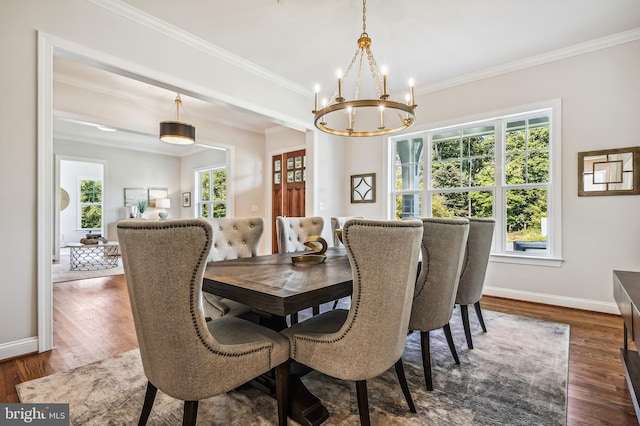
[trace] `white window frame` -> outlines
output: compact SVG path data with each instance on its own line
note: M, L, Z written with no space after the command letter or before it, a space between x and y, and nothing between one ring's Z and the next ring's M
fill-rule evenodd
M212 173L221 170L226 170L226 199L222 202L207 201L206 203L211 205L211 211L212 213L214 204L224 204L225 206L226 217L230 217L229 189L229 171L227 165L220 165L218 166L210 166L201 168L194 170L194 177L195 185L194 183L195 193L194 201L196 217L200 217L202 204L203 204L201 190L201 183L199 177L204 172ZM213 178L211 182L213 185ZM212 192L213 194L213 187Z
M388 215L389 219L395 219L395 197L404 192L395 190L395 153L396 141L405 139L422 137L424 142L423 155L424 183L421 193L422 203L422 217L431 217L431 197L433 193L465 191L467 188L430 189L431 172L430 165L432 151L431 140L432 134L473 126L496 123L495 130L496 137L495 158L496 169L495 180L495 187L469 187L471 191L488 190L493 192L493 214L496 219L496 224L491 257L491 261L497 262L527 264L559 267L562 263L562 209L561 194L562 189L561 172L562 163L561 122L561 99L556 99L454 120L427 127L417 132L388 138L388 174L389 194ZM546 252L542 253L506 251L506 206L505 199L507 190L521 187L504 185L505 174L504 167L505 148L503 138L507 122L539 115L544 112L548 113L550 130L549 167L549 182L534 187L548 187L547 222L547 235L549 244ZM527 188L532 186L522 185Z
M95 178L95 177L78 176L77 185L76 184L77 192L76 202L77 216L77 220L76 225L78 231L102 231L104 227L105 213L105 194L104 179ZM101 182L102 186L102 203L81 203L81 187L82 181L92 181ZM86 205L88 206L92 205L101 206L101 220L102 226L99 228L82 228L82 207Z

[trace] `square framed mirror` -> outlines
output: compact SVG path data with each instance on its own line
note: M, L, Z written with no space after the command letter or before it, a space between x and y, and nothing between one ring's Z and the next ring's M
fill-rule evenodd
M640 195L640 147L625 148L580 152L578 154L578 196L619 195Z

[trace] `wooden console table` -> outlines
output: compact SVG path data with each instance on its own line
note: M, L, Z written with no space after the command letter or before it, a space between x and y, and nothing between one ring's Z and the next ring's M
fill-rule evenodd
M618 271L613 270L613 290L614 296L624 321L624 346L620 349L621 359L625 376L629 389L637 417L640 421L640 409L639 405L640 395L640 357L637 351L629 350L628 345L628 336L631 336L636 348L640 347L640 272Z

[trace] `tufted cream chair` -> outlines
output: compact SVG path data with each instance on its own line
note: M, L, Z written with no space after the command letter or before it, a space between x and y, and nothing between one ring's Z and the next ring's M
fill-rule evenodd
M457 291L464 252L469 232L469 220L462 218L422 218L424 229L422 240L422 261L421 270L416 283L416 287L409 326L410 330L419 330L421 334L421 345L425 382L427 390L433 390L430 351L430 331L443 328L450 349L456 364L460 363L453 340L449 324Z
M455 303L460 305L461 311L461 315L468 347L469 349L473 349L473 345L470 327L468 311L468 305L473 304L483 332L487 331L482 315L480 303L492 242L495 224L495 219L491 218L470 218L470 228L468 241Z
M308 250L304 243L305 238L309 236L320 236L322 233L324 222L322 217L287 217L277 216L276 221L277 245L279 253L287 253Z
M359 216L348 216L346 217L331 217L330 221L331 225L333 241L334 247L339 247L343 245L340 241L336 232L337 229L342 229L346 221L353 218L363 218Z
M351 308L330 310L280 332L291 339L291 358L320 372L339 379L356 381L357 398L361 424L370 424L366 380L376 377L395 365L403 392L411 410L416 412L406 382L401 358L404 350L415 283L422 233L422 222L414 219L403 221L387 221L360 219L354 219L347 222L343 230L343 239L353 274L353 290Z
M127 285L144 371L148 381L147 389L139 424L144 425L150 415L157 389L174 398L184 400L183 424L196 425L198 401L232 390L252 379L275 368L278 404L279 425L287 424L287 407L289 359L289 341L276 332L244 320L228 316L207 323L200 306L203 275L213 238L213 231L210 223L203 219L171 219L159 221L124 220L118 223L117 229Z
M258 252L258 246L264 230L264 220L260 218L206 218L212 224L213 232L213 242L211 251L207 259L207 262L256 256ZM258 318L252 312L252 307L205 292L203 296L204 301L203 308L206 316L213 319L228 315L240 317L257 322Z

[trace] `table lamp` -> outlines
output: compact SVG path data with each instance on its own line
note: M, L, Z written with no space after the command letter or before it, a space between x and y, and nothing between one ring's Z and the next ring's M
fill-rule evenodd
M168 216L168 212L166 212L165 208L170 208L170 199L166 198L162 199L157 199L156 202L156 208L162 209L158 212L160 219L166 219Z

